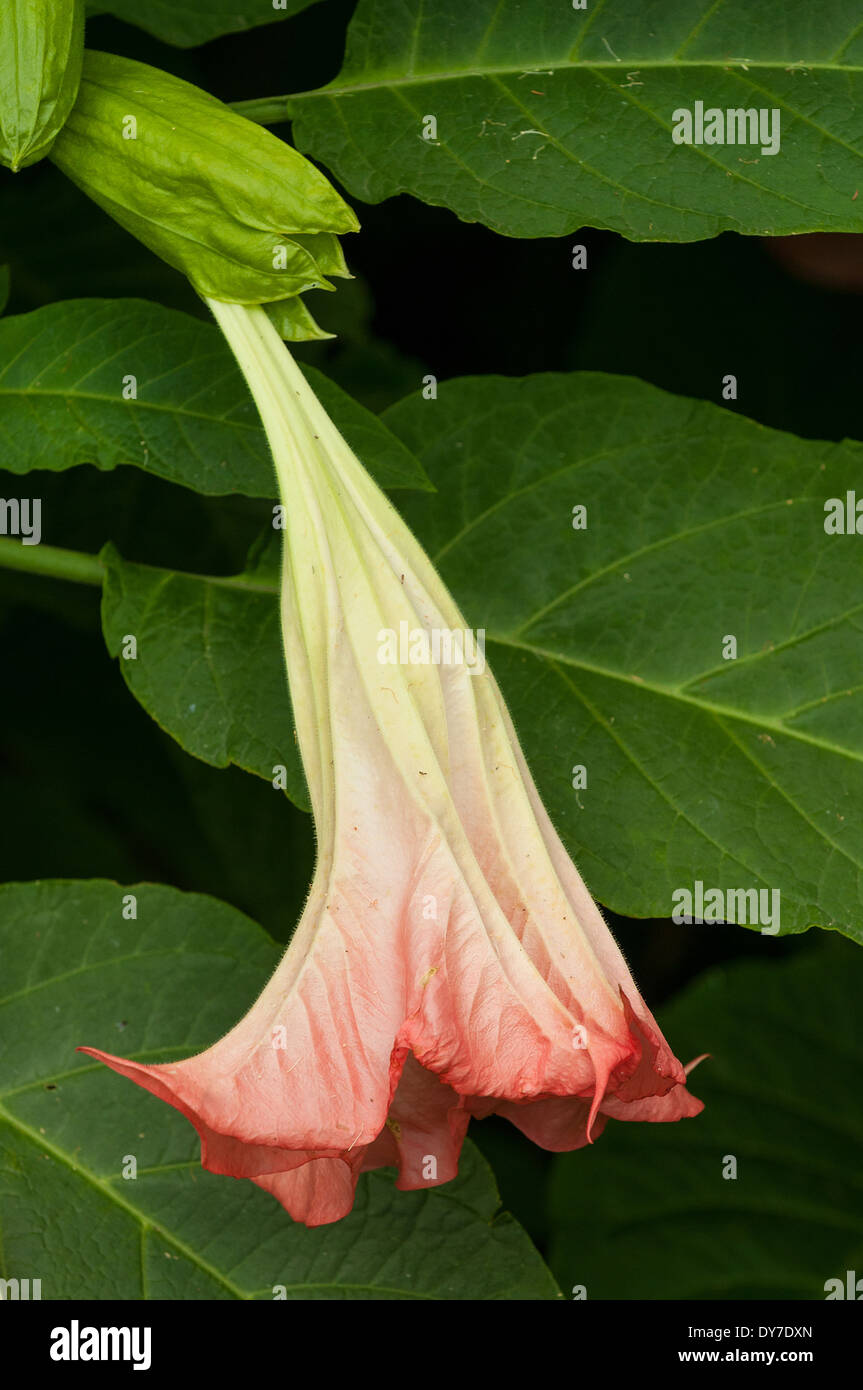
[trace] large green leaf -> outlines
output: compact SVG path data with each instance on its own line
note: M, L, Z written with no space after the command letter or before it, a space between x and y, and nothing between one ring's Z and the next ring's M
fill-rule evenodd
M103 470L131 464L200 492L270 497L276 490L269 448L248 390L216 325L144 301L87 299L61 302L0 321L0 437L3 467L18 474L37 468L59 470L88 462ZM385 488L429 486L417 463L376 417L315 369L303 369L342 432Z
M97 13L109 13L152 34L166 42L181 47L197 46L222 35L241 31L289 17L309 7L315 0L281 0L278 8L268 0L252 4L241 0L112 0L108 3L102 0L87 7Z
M281 642L278 601L279 576L271 551L252 561L244 574L223 578L200 576L125 562L111 545L101 555L105 570L102 610L103 631L110 654L119 657L124 680L145 709L191 754L220 768L232 763L272 781L283 767L286 792L297 805L310 810L295 734ZM135 638L134 656L122 657L128 635Z
M754 234L863 228L863 165L859 110L863 101L863 32L855 0L815 5L706 0L592 0L579 10L566 0L435 0L360 0L351 28L344 68L329 86L286 99L298 146L326 163L352 193L372 203L404 191L512 236L558 236L584 225L614 229L630 239L686 241L710 237L725 229ZM781 111L781 150L765 157L758 146L674 144L672 113L698 101L708 107ZM247 103L248 114L277 119L279 102ZM436 139L422 138L426 116L437 119Z
M678 1055L712 1054L692 1075L689 1087L705 1101L705 1111L692 1122L650 1125L610 1123L594 1149L557 1158L551 1192L552 1263L565 1291L585 1285L588 1299L824 1299L828 1279L847 1280L847 1271L863 1266L863 1178L860 1167L863 1120L859 1010L863 979L863 959L848 943L833 941L788 962L732 965L701 978L660 1020Z
M404 510L474 627L486 627L490 660L503 688L547 806L595 895L618 913L668 917L676 888L779 889L782 933L821 923L863 940L863 705L860 606L863 555L859 536L825 535L825 501L855 487L863 467L863 446L816 443L771 430L709 404L679 398L631 379L587 374L464 379L444 384L436 404L413 396L384 413L388 425L420 455L439 491ZM587 506L587 529L573 529L572 508ZM589 785L574 791L571 772L584 764ZM737 638L737 660L722 658L727 636Z
M84 1042L147 1060L178 1058L210 1044L245 1011L274 967L278 952L262 931L241 914L215 900L149 884L126 890L113 882L51 882L0 887L0 943L4 997L0 1002L3 1060L0 1105L0 1218L5 1278L42 1278L42 1299L273 1299L275 1286L284 1285L288 1299L544 1299L557 1297L553 1281L522 1229L508 1215L496 1216L498 1201L491 1172L469 1144L457 1180L427 1193L399 1194L388 1171L362 1177L354 1212L341 1223L311 1231L294 1224L269 1196L250 1184L208 1174L199 1168L197 1135L178 1113L74 1051ZM137 920L124 920L122 897L131 891L137 898ZM138 1162L135 1180L121 1176L130 1156Z

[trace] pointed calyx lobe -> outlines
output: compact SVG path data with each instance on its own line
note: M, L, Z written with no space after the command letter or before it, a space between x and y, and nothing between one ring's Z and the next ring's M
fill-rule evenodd
M396 1164L402 1189L423 1188L452 1179L470 1116L503 1115L539 1145L557 1151L573 1150L596 1138L608 1118L662 1121L696 1115L702 1105L686 1091L685 1074L647 1008L607 927L542 806L496 684L480 660L471 667L452 647L439 662L382 661L384 633L464 632L464 621L428 557L339 435L262 311L212 304L257 401L272 447L287 516L282 598L283 631L297 730L314 811L319 857L307 906L280 966L242 1022L206 1052L176 1064L148 1066L85 1049L185 1113L201 1135L203 1164L212 1171L250 1178L275 1196L294 1217L311 1225L333 1221L350 1211L359 1172Z

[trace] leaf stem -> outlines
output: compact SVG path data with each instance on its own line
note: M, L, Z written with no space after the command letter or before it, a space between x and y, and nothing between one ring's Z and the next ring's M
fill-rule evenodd
M20 541L0 537L0 567L101 587L105 571L102 561L96 555L45 545L24 546Z
M232 110L254 122L265 125L287 122L291 119L288 110L288 96L268 98L258 98L230 103Z

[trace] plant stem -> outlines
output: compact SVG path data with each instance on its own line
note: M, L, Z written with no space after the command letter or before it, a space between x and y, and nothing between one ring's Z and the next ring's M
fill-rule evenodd
M288 113L286 96L278 97L253 99L231 103L231 109L243 116L257 123L266 125L286 122L291 119Z
M101 587L104 575L104 567L98 556L86 553L44 545L26 546L16 540L0 537L0 567Z

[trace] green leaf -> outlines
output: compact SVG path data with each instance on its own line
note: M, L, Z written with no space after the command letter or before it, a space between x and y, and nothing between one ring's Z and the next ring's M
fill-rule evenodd
M522 1229L509 1216L495 1216L499 1201L489 1168L469 1144L456 1181L425 1193L399 1193L388 1171L362 1176L354 1213L338 1224L311 1231L296 1225L274 1201L252 1184L214 1176L199 1169L197 1135L178 1113L74 1051L82 1042L120 1050L143 1060L178 1058L208 1046L246 1011L276 964L279 951L249 919L216 900L149 884L126 889L109 882L51 882L0 887L0 930L5 998L0 1002L0 1030L5 1050L0 1108L0 1218L4 1235L4 1277L42 1279L42 1299L273 1299L274 1286L284 1285L288 1299L546 1299L558 1296L553 1281ZM122 898L131 891L137 899L137 920L124 920ZM121 1176L131 1156L138 1162L135 1180Z
M124 561L113 546L106 546L101 555L105 568L102 609L103 632L110 655L120 658L121 671L130 690L163 729L174 737L187 752L216 767L234 764L272 781L283 766L286 795L305 810L310 807L296 741L281 641L278 600L279 576L267 557L241 574L223 579L175 572ZM129 649L128 637L135 638L134 657L121 655Z
M583 373L511 379L487 377L445 382L435 404L414 396L384 412L386 422L422 460L439 490L419 507L406 498L403 510L459 602L470 626L487 629L487 655L504 691L546 806L595 896L621 915L667 917L676 891L700 880L709 888L780 890L782 935L819 923L863 940L863 693L860 681L860 537L825 534L825 503L859 484L863 446L814 442L770 430L712 405L680 398L628 378ZM587 507L587 529L573 530L573 506ZM587 768L587 788L573 790L572 769ZM722 657L727 636L737 640L737 659Z
M200 492L270 497L277 491L267 440L241 374L217 326L142 300L69 300L0 321L0 435L4 468L18 474L37 468L60 470L87 462L103 470L130 464ZM313 368L305 368L309 380L344 434L383 487L430 486L416 461L377 418Z
M104 1L91 7L98 13L109 13L144 30L165 42L181 47L198 46L224 34L235 33L290 17L309 7L315 0L287 0L278 8L270 4L251 4L242 0L110 0L109 4Z
M594 1148L556 1158L551 1188L552 1266L566 1291L585 1284L588 1299L825 1299L827 1281L861 1269L863 1258L863 1186L859 1158L863 1132L859 1003L863 986L863 960L851 946L834 940L784 963L735 964L701 977L659 1020L682 1058L706 1051L711 1054L690 1077L690 1088L705 1101L705 1110L693 1120L672 1124L622 1124L611 1120Z
M10 291L10 269L8 265L4 264L0 266L0 314L4 313L7 305Z
M863 103L863 32L854 0L837 0L825 7L704 0L594 0L580 11L565 0L476 0L468 7L460 0L361 0L350 28L345 66L329 86L287 98L296 145L328 165L352 194L373 203L404 191L513 237L560 236L582 226L614 229L631 240L691 241L714 236L726 228L754 235L863 228L863 146L856 114ZM672 142L673 113L700 100L708 108L780 111L780 152L764 156L762 145L680 145ZM427 116L436 118L436 138L422 138Z

